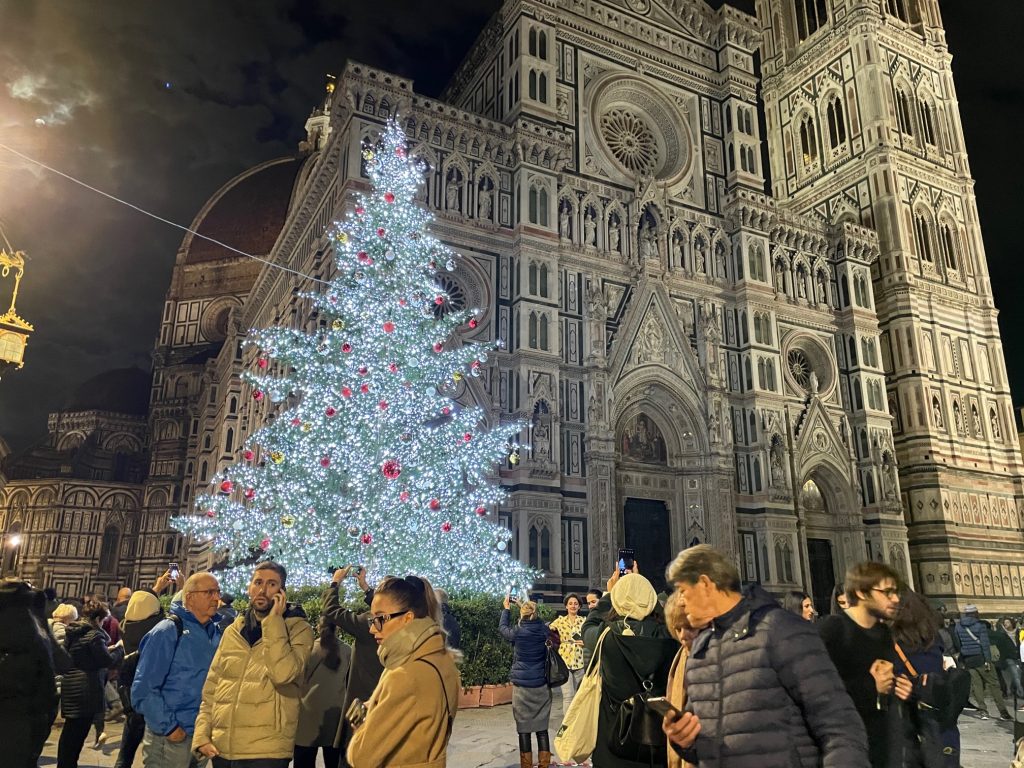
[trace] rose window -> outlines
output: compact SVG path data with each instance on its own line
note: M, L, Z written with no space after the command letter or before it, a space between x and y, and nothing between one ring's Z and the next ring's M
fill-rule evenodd
M788 354L787 359L790 372L797 384L805 389L810 389L810 375L813 369L809 359L804 351L800 349L791 349Z
M443 304L434 306L434 312L435 318L440 319L451 313L464 310L467 306L465 294L461 286L453 279L445 274L437 278L435 283L438 289L447 295L447 299Z
M613 108L602 116L600 122L602 135L608 148L619 163L637 175L653 173L658 166L659 156L658 144L651 128L643 118L624 108Z

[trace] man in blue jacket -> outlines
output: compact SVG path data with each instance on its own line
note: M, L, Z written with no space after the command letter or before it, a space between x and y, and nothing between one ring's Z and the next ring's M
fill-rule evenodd
M970 671L971 683L971 699L978 708L981 719L987 719L990 715L987 703L987 695L991 695L999 710L1002 720L1012 720L997 680L995 668L992 662L991 643L987 625L979 619L977 606L972 604L965 607L964 615L955 626L956 636L961 646L961 664Z
M195 573L187 579L183 588L181 602L172 602L169 617L158 624L143 638L139 652L139 661L131 691L132 706L145 718L146 727L143 742L143 755L145 768L188 768L191 758L191 742L206 677L219 643L221 632L214 619L219 607L220 591L217 579L210 572Z

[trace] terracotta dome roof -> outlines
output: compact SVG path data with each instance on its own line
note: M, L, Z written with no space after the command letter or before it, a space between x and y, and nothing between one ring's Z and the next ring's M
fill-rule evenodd
M89 379L77 387L67 400L61 410L65 412L100 411L136 415L144 415L148 413L151 382L151 373L136 367L108 370Z
M210 199L191 227L201 234L250 254L262 256L270 252L285 222L296 179L305 158L293 157L274 160L249 169L226 184ZM185 242L185 263L194 264L234 257L235 253L204 239L187 235Z

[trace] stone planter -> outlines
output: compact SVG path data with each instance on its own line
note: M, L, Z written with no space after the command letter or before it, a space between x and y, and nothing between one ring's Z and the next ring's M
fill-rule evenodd
M481 686L474 686L467 688L463 688L460 692L459 696L458 709L478 708L480 706L481 692Z
M512 695L513 687L510 683L502 685L486 685L482 687L480 698L479 706L484 707L490 707L508 704L512 703Z

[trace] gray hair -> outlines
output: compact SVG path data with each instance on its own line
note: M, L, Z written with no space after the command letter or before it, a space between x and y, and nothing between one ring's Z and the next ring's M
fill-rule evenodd
M706 576L720 591L739 592L741 588L739 571L734 563L723 553L707 544L699 544L681 551L668 567L666 572L667 580L672 583L681 582L695 585L702 575Z

